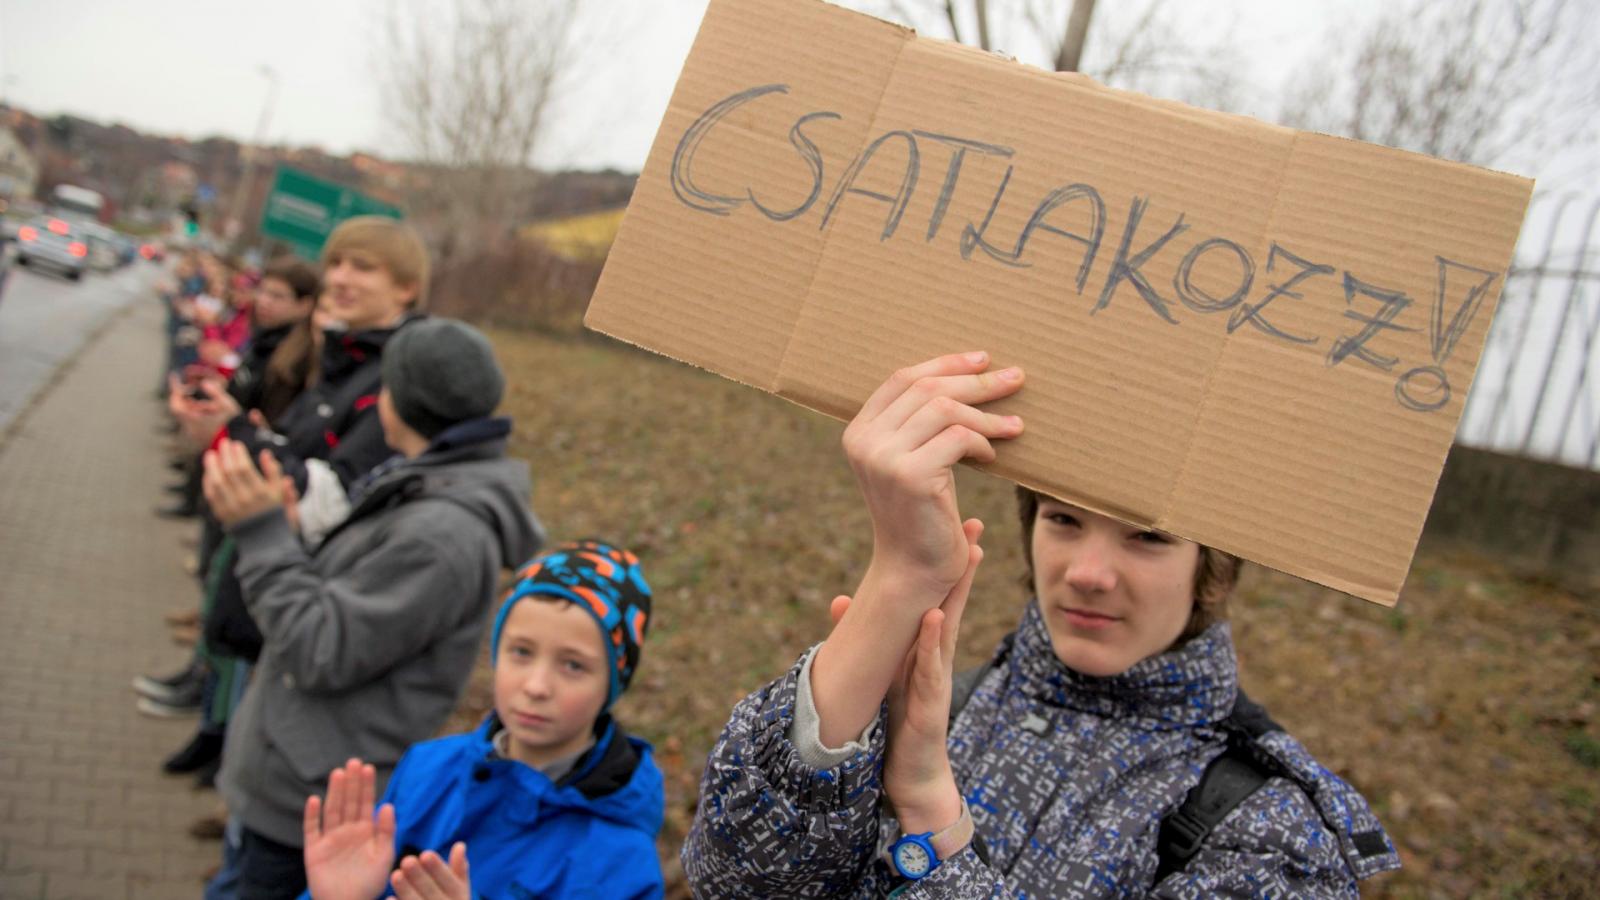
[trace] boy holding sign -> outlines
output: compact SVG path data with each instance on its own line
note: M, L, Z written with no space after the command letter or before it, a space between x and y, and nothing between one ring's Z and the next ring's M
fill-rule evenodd
M873 559L855 597L834 600L834 631L779 679L741 701L707 762L698 814L682 858L691 884L701 896L989 897L994 896L1356 896L1358 880L1398 866L1397 853L1363 798L1242 696L1229 626L1218 619L1237 575L1238 559L1160 532L1146 530L1028 491L1020 492L1034 597L965 700L952 704L952 663L961 616L978 562L982 523L959 516L952 467L962 460L993 461L995 442L1022 434L1022 420L983 412L980 405L1014 394L1024 385L1020 368L990 371L987 353L945 356L898 372L872 394L845 432L844 444L874 523Z

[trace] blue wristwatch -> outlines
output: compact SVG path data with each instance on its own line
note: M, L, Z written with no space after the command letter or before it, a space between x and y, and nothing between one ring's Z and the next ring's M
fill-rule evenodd
M941 862L931 842L932 832L924 832L919 834L903 836L891 846L891 859L898 872L904 877L911 880L918 880L930 874Z
M902 877L914 881L928 876L944 861L957 853L970 842L973 834L972 821L964 798L961 813L956 823L936 833L930 832L904 835L890 847L891 862Z

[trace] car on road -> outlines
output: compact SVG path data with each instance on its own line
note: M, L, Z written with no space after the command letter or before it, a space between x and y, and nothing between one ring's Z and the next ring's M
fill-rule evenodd
M116 232L108 227L97 223L74 223L74 230L80 230L88 246L88 260L90 267L97 271L106 272L117 268L120 262L116 239Z
M19 228L16 242L18 263L30 267L42 266L60 271L73 281L79 280L88 267L89 245L88 237L83 231L83 226L61 218L42 216Z

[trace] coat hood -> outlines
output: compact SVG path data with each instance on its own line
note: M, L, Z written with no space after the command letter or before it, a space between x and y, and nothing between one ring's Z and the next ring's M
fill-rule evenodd
M397 504L433 498L457 504L487 524L497 537L503 567L510 568L533 555L545 541L545 530L530 508L531 476L527 462L505 457L506 438L511 428L509 419L482 419L464 423L439 435L426 452L412 460L396 457L381 465L352 488L350 522Z

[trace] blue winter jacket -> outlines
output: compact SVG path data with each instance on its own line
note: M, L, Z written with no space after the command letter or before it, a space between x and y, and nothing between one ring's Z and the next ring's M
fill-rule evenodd
M475 731L414 745L402 758L387 786L382 802L394 804L397 816L396 859L430 849L446 857L454 841L466 842L474 896L502 900L533 898L661 898L664 887L654 839L663 822L664 781L647 742L626 735L608 720L596 747L557 783L526 764L498 757L490 741L501 725L493 714Z

